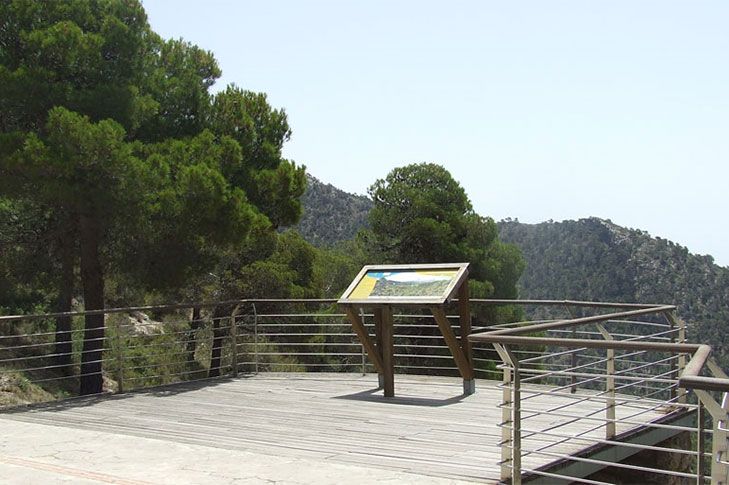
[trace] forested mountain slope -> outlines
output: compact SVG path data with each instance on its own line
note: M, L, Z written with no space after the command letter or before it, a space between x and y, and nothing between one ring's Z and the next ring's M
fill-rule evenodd
M320 247L331 246L338 242L353 238L359 229L367 226L367 216L372 206L371 200L365 196L347 193L329 184L325 184L307 173L307 188L301 200L304 208L304 212L296 229L308 242Z
M521 250L527 265L520 281L520 297L532 299L564 299L677 304L680 316L689 323L690 338L694 341L710 342L716 349L724 366L729 367L729 268L717 266L712 257L691 254L688 249L663 238L653 237L644 231L626 228L598 218L529 224L508 220L498 222L501 240L518 245ZM327 246L353 236L359 228L364 226L371 203L366 197L349 194L311 177L304 200L304 218L298 229L307 240L319 246Z
M507 220L499 223L501 239L519 246L527 263L527 267L520 281L520 294L521 298L593 300L677 304L679 315L688 322L691 340L711 343L717 350L725 366L729 361L729 268L717 266L712 257L691 254L688 249L665 239L654 237L643 231L625 228L596 217L574 221L552 222L528 224Z

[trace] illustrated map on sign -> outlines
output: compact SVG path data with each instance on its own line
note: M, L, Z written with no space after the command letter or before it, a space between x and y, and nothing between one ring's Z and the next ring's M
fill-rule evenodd
M387 271L373 270L367 271L360 281L348 296L348 298L357 300L375 297L436 297L442 296L458 273L458 269L452 269L434 270L397 270Z

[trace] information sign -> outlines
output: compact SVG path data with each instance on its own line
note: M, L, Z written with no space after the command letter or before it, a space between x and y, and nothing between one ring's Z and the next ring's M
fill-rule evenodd
M452 264L376 265L365 266L339 300L339 304L442 304L449 300L467 274L468 263L454 263Z

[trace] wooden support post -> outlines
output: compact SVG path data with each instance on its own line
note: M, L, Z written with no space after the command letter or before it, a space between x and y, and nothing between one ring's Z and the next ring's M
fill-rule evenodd
M364 345L361 344L361 371L363 378L366 374L366 354L365 350ZM361 320L364 327L365 318L365 314L364 309L360 308L360 314Z
M370 360L379 374L383 374L383 364L378 352L369 336L368 332L355 308L346 305L345 311L352 326L360 341L364 347Z
M438 305L431 308L431 309L442 334L453 356L460 373L464 380L473 380L474 376L473 369L470 363L466 358L463 350L459 344L457 339L447 319L444 309Z
M378 355L383 363L383 369L384 369L383 346L383 307L377 307L373 309L375 340L375 344ZM385 377L383 371L378 371L378 389L384 389L385 383Z
M464 379L463 384L463 390L465 395L469 395L475 393L475 375L471 344L468 338L472 329L472 325L470 307L470 297L469 292L468 281L466 278L458 290L459 323L460 327L460 345L463 351L466 360L471 370L472 378L469 380Z
M383 372L383 388L385 397L394 397L394 330L392 310L388 305L381 308L381 332L380 336L381 340L381 352Z

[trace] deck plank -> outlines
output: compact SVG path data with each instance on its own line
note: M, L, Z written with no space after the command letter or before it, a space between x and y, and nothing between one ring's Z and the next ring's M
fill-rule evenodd
M478 381L475 395L462 396L462 380L453 378L398 375L396 381L396 397L387 399L376 389L377 375L339 374L260 374L260 375L187 384L121 395L68 402L3 414L4 419L61 426L234 450L399 470L424 475L462 480L494 482L499 476L500 407L501 391L497 381ZM602 416L604 405L600 400L579 402L567 396L538 396L525 401L525 407L543 409L565 406L560 412L567 415L585 416L593 411ZM569 417L537 415L524 420L524 429L562 425L554 431L596 437L604 435L604 428L589 430L598 423L580 421L572 423ZM547 446L550 453L569 454L578 450L579 446L543 436L525 438L529 450ZM534 453L524 456L524 466L534 467L546 464L552 458ZM644 409L618 406L618 419ZM652 411L634 419L647 421L658 415ZM631 427L618 423L618 433Z

